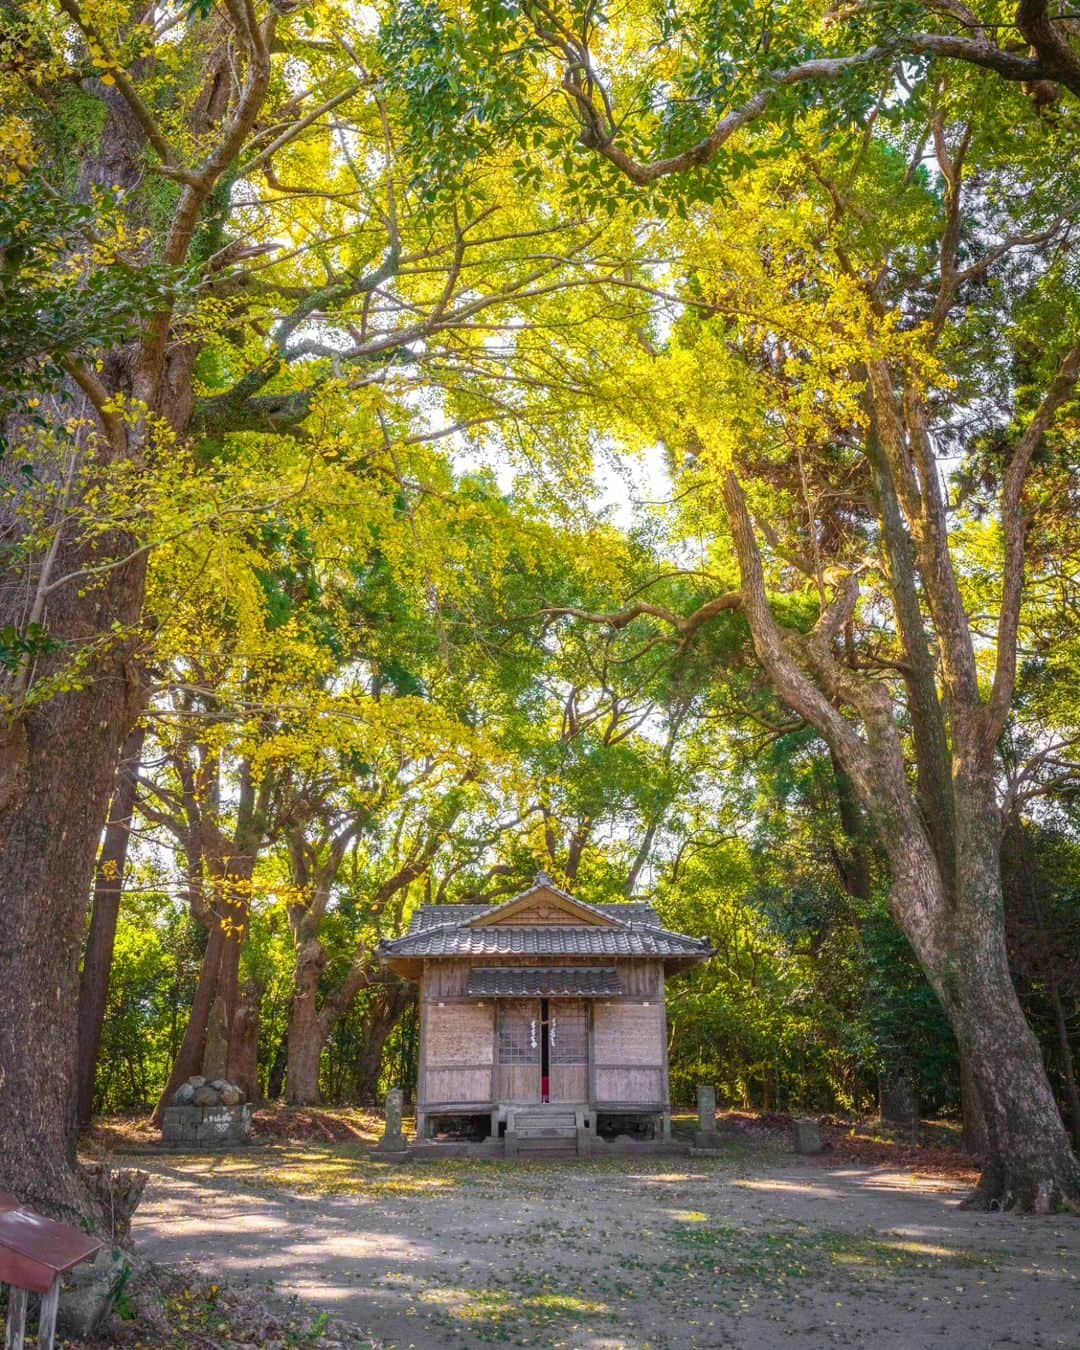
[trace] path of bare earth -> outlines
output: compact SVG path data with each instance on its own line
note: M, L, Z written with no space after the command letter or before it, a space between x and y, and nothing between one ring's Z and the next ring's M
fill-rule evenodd
M533 1164L427 1162L402 1169L370 1162L355 1146L276 1145L216 1159L151 1154L138 1159L153 1175L134 1228L141 1253L159 1261L192 1260L214 1280L249 1283L302 1299L357 1327L356 1344L419 1350L463 1350L487 1344L615 1350L775 1350L867 1345L879 1350L1036 1350L1080 1346L1080 1220L1071 1217L1027 1218L962 1211L956 1187L898 1172L751 1153L716 1159L614 1160Z

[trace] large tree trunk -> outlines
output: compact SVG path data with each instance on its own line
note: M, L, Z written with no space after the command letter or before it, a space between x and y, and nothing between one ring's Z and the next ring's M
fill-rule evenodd
M320 1102L319 1073L322 1052L331 1027L326 1026L318 1008L318 991L327 956L317 939L310 938L301 942L296 955L294 994L290 1011L285 1091L285 1100L291 1105L311 1105Z
M982 1178L970 1203L982 1207L1021 1208L1047 1214L1063 1203L1073 1203L1080 1192L1080 1172L1045 1072L1039 1046L1019 1007L1008 972L986 951L974 962L961 963L963 972L954 984L955 998L949 1010L962 1052L966 1052L984 1109L987 1135L987 1151Z
M0 723L0 1108L0 1186L41 1208L101 1227L101 1206L74 1166L79 957L95 861L114 784L119 751L143 703L131 640L145 600L146 556L131 537L90 529L80 538L76 511L59 510L53 544L0 592L0 626L40 622L59 647L32 671L39 682L78 654L88 658L74 680L40 701L15 699L16 713ZM50 354L68 371L72 406L56 410L59 421L73 414L85 421L80 445L87 504L116 463L139 470L154 426L149 416L128 421L112 402L117 394L183 433L192 411L194 346L170 340L171 306L166 300L158 312L147 315L137 339L110 352L92 369L62 351ZM170 267L183 267L212 191L235 160L266 96L276 15L271 14L256 33L239 34L242 57L221 31L207 27L207 88L189 129L208 138L209 154L198 173L187 176L160 248L160 261ZM120 87L101 83L92 89L107 111L95 153L82 156L77 197L87 203L98 186L130 192L129 233L137 235L152 116ZM220 77L225 61L246 68L240 92ZM233 117L222 116L235 96ZM28 593L37 612L27 613Z
M203 1073L214 1078L230 1074L236 1052L233 1047L233 1036L240 1030L238 972L246 928L240 933L225 929L215 908L210 906L208 938L192 1008L181 1046L152 1118L159 1125L164 1111L178 1087L190 1077ZM209 1036L216 1009L221 1035L216 1039ZM214 1063L206 1062L210 1053ZM214 1039L212 1054L209 1048Z
M1048 991L1051 1003L1061 1059L1066 1101L1068 1105L1072 1140L1075 1147L1080 1147L1080 1091L1075 1070L1074 1058L1067 1020L1056 975L1051 968L1047 977Z
M971 764L974 757L964 752L965 738L960 735L955 783L957 829L955 907L948 960L938 970L941 996L956 1033L961 1056L968 1060L975 1082L987 1129L987 1157L975 1202L1048 1212L1062 1202L1075 1203L1080 1197L1080 1166L1073 1153L1048 1077L1039 1044L1022 1011L1007 959L998 818L993 781L985 764Z
M403 983L396 983L377 990L372 998L365 1024L364 1042L358 1057L356 1072L356 1101L362 1105L377 1105L379 1101L379 1083L386 1041L399 1022L412 997L412 989Z
M1006 956L998 819L987 716L979 700L972 654L965 651L952 574L935 579L935 614L952 696L952 793L955 826L940 853L909 787L907 766L892 696L883 682L862 679L836 658L832 644L854 610L859 588L852 577L823 613L811 637L799 645L779 628L768 602L761 559L742 488L733 472L727 474L724 487L743 583L742 598L756 650L779 696L819 730L855 789L868 821L891 865L891 908L950 1019L961 1055L974 1077L987 1126L987 1157L974 1204L1043 1210L1080 1201L1080 1166L1071 1150L1036 1040L1020 1008ZM948 572L943 544L924 569ZM862 734L838 709L844 704L857 714Z
M191 1012L179 1052L152 1118L159 1125L165 1109L178 1087L189 1078L200 1073L212 1079L229 1075L234 1057L249 1072L246 1057L233 1049L233 1035L246 1033L240 1015L239 967L242 951L248 935L250 912L250 887L260 840L257 832L248 829L249 790L242 791L240 809L244 820L237 827L235 843L230 844L219 835L212 840L217 855L209 855L205 834L200 835L199 847L188 850L193 913L207 929L208 937ZM210 895L202 896L204 866L210 875Z
M319 1080L322 1053L331 1034L361 988L370 981L373 958L358 955L342 982L326 994L321 1007L317 1004L320 985L327 958L317 937L301 932L305 921L301 920L297 952L293 1001L290 1012L285 1094L286 1101L293 1105L316 1105L321 1099ZM391 996L377 993L375 1005L388 1020L383 1027L378 1021L371 1024L372 1036L377 1042L377 1055L381 1057L382 1045L408 1000L406 994L397 1008Z
M242 930L226 929L217 978L217 1001L221 1016L221 1052L214 1064L209 1064L209 1055L204 1055L204 1072L211 1081L219 1077L230 1078L240 1057L233 1039L241 1027L240 1008L241 1004L240 973L240 962L247 931L248 910L245 905Z
M1074 1204L1080 1193L1080 1173L1048 1078L1038 1042L1023 1014L1008 965L997 829L989 813L993 804L992 786L986 779L956 781L957 845L953 894L948 897L928 835L912 812L903 819L878 815L882 846L888 851L892 875L891 906L944 1008L956 1035L960 1056L972 1076L985 1121L986 1143L983 1174L971 1205L1049 1211L1061 1204Z
M96 873L91 918L84 954L79 996L77 1122L80 1129L89 1126L92 1117L95 1083L102 1029L107 1001L115 941L136 791L135 778L145 736L144 727L137 725L123 747L117 781Z
M263 1101L258 1074L259 1015L263 988L252 980L241 987L228 1040L228 1079L243 1090L248 1101L258 1105Z
M988 1152L988 1136L986 1122L972 1069L966 1058L960 1057L961 1114L962 1124L962 1141L964 1150L972 1156L981 1160L985 1158Z
M1017 909L1028 908L1034 928L1034 947L1037 954L1031 974L1036 984L1043 982L1053 1020L1060 1058L1064 1094L1074 1147L1080 1146L1080 1097L1068 1024L1060 989L1058 955L1048 930L1043 901L1043 878L1031 835L1018 820L1014 820L1004 838L1007 859L1003 874L1007 907L1015 903ZM1018 933L1017 942L1024 940Z
M132 554L131 538L116 534L82 537L61 511L55 523L56 552L46 551L9 585L0 588L0 622L21 629L27 619L26 596L38 590L43 602L36 618L59 646L52 655L39 659L32 676L39 682L71 662L73 653L90 652L92 661L80 683L0 721L0 1187L46 1211L99 1224L100 1207L74 1167L79 960L95 862L115 782L119 752L144 701L129 640L108 633L130 633L140 617L145 586L146 555L139 555L88 580L76 581L86 570ZM78 196L85 202L98 184L136 186L144 176L142 131L124 103L111 91L102 96L109 109L96 154L82 161ZM103 422L90 431L89 420L79 439L86 469L104 468L129 452L138 461L138 437L121 440ZM104 358L99 383L111 392L133 390L132 351L120 348ZM56 417L92 414L85 391L66 385L67 407L57 400ZM56 463L45 462L41 474L60 473ZM16 513L10 523L15 531L23 524Z
M211 919L197 985L183 1039L168 1079L152 1117L154 1123L160 1125L164 1111L178 1087L190 1077L199 1073L202 1067L211 1013L217 995L218 975L225 935L219 924Z
M115 780L118 755L142 700L125 650L118 646L100 660L87 684L29 709L5 739L7 802L0 810L0 1119L0 1186L46 1212L95 1221L98 1210L74 1168L74 1092L78 1017L78 965L95 860ZM144 562L140 559L107 574L105 581L86 598L60 592L64 602L50 606L49 629L60 640L78 645L98 637L98 605L124 626L135 623L142 602ZM85 558L66 558L66 571L85 563Z
M940 973L943 1001L957 1036L960 1051L972 1073L985 1119L987 1149L984 1172L973 1202L1049 1212L1062 1201L1074 1201L1080 1191L1080 1173L1047 1076L1038 1042L1022 1013L1008 967L1001 925L979 922L988 905L995 905L993 877L966 877L958 875L958 901L966 909L964 926L970 935ZM969 881L979 888L976 896L965 895Z

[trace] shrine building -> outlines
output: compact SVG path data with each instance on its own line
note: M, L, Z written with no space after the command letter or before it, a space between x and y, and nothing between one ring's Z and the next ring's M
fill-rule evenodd
M626 1137L664 1141L670 1134L665 978L708 959L713 953L707 940L665 930L652 906L643 903L587 904L557 888L542 872L529 890L498 905L428 905L418 909L406 936L380 944L380 957L393 971L419 983L420 1039L416 1137L422 1142L465 1127L474 1139L501 1140L506 1155L539 1151L591 1152L598 1138Z

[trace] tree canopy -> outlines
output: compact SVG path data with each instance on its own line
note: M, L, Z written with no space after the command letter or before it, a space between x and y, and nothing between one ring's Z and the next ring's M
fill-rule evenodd
M0 542L0 820L12 954L0 954L0 987L58 990L38 1024L0 992L9 1106L0 1105L0 1185L36 1153L35 1198L93 1221L93 1203L66 1158L77 1039L96 1046L115 931L97 1103L152 1107L224 1035L230 1064L256 1094L371 1094L415 1052L412 1003L374 956L422 901L495 899L518 891L540 867L588 902L650 897L673 928L709 935L720 955L671 993L672 1077L684 1094L710 1076L737 1102L865 1109L883 1076L907 1075L931 1110L960 1110L984 1126L981 1202L1043 1209L1076 1201L1076 869L1078 280L1080 45L1075 17L1047 3L632 5L213 0L133 6L124 0L36 0L0 11ZM46 1090L32 1066L56 1063Z

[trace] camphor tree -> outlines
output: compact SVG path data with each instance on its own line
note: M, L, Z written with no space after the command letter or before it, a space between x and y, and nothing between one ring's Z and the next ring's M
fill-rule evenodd
M298 1105L320 1101L320 1062L328 1038L362 989L382 984L390 1006L399 1011L410 998L410 991L388 974L375 953L380 938L398 935L409 890L424 882L440 854L453 855L470 842L469 808L494 791L498 753L483 734L477 735L442 708L417 695L372 694L368 691L364 741L347 756L335 745L333 736L302 766L286 838L291 886L285 908L295 950L294 986L287 1036L285 1100ZM328 916L341 911L344 899L355 938L347 965L328 978Z
M669 271L658 262L641 280L681 277L681 301L641 343L653 354L606 385L616 424L669 445L689 539L712 538L717 575L735 558L739 582L690 614L640 598L617 613L586 616L622 627L665 621L687 640L726 610L746 615L760 662L777 694L828 743L890 865L890 904L948 1015L986 1117L989 1147L975 1203L1046 1209L1080 1199L1080 1175L1033 1034L1022 1016L1006 961L1001 881L998 745L1009 718L1024 625L1025 569L1042 529L1062 531L1054 497L1075 470L1076 383L1080 364L1077 279L1070 244L1080 191L1076 174L1077 60L1074 21L1039 4L981 18L965 6L723 9L632 9L610 19L594 7L525 4L518 13L477 11L464 24L482 54L520 44L512 112L488 111L492 62L464 70L462 20L432 5L405 6L416 32L443 35L403 78L419 108L425 61L454 65L485 124L511 136L529 108L541 108L518 141L522 176L537 175L535 146L558 152L573 189L594 208L637 209Z
M783 332L761 312L727 349L771 406L759 422L705 435L701 470L721 487L741 576L741 599L761 662L781 698L821 733L854 786L867 821L889 860L891 906L951 1020L963 1062L973 1075L987 1130L988 1152L977 1201L1046 1209L1077 1198L1078 1173L1033 1034L1021 1015L1006 958L1001 885L999 775L995 756L1013 699L1027 548L1054 509L1055 479L1072 468L1080 337L1071 260L1059 247L1072 225L1056 194L1073 190L1038 153L1019 196L1015 158L1002 154L1002 129L945 90L925 108L935 174L928 184L888 147L868 146L871 172L846 175L834 156L808 156L813 189L795 191L819 221L778 267L760 239L764 309L786 304ZM806 635L784 630L769 604L763 546L783 590L805 583L820 595L821 615ZM913 196L929 195L924 223L892 250L872 223L873 198L888 185L918 213ZM778 487L767 461L784 458L793 509L778 540L775 522L756 529L742 479ZM786 326L810 291L829 317L814 353ZM968 584L975 535L997 576L991 605ZM949 490L941 460L949 456L977 467L978 484Z

